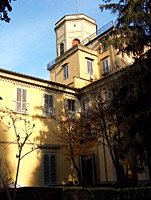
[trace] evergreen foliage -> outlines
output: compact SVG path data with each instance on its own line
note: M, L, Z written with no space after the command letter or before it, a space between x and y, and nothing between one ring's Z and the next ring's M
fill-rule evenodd
M112 0L103 0L104 4L100 5L100 8L102 12L104 9L109 10L113 13L117 13L118 15L116 22L115 28L113 29L107 37L107 44L113 44L113 46L117 49L119 49L119 52L130 54L134 56L135 57L140 56L144 51L147 46L147 48L151 47L151 0L120 0L116 1Z
M125 138L124 153L124 157L122 159L123 164L128 166L138 172L143 171L145 166L148 165L150 179L151 181L151 149L150 145L151 141L151 137L150 135L151 131L150 127L151 121L151 93L150 89L151 85L151 69L150 60L148 54L148 58L143 60L139 60L139 62L136 62L131 66L123 70L123 72L119 73L119 77L113 82L112 93L112 98L110 106L116 113L117 111L120 118L121 123L126 127L124 134Z
M11 0L0 0L0 20L2 21L9 22L10 20L10 18L8 16L8 10L9 12L12 11L12 8L10 4L11 4Z

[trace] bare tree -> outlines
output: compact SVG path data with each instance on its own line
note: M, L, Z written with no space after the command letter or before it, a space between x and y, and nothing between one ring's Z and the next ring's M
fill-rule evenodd
M84 156L85 155L89 152L91 147L95 144L95 141L90 139L91 138L86 137L87 131L85 124L86 124L86 121L83 121L83 119L80 112L77 117L76 114L74 112L66 111L64 115L62 115L62 117L59 122L60 126L60 130L59 134L58 139L66 149L67 151L67 155L66 153L67 158L69 161L71 160L73 164L75 170L76 170L79 183L80 184L82 184L83 183L80 169L79 164L77 161L77 158L78 160L80 156Z
M125 135L123 134L126 130L126 128L124 124L124 122L121 118L121 114L118 109L119 109L117 105L116 109L112 102L111 101L113 93L112 92L109 84L106 84L103 89L101 88L96 89L90 94L89 95L90 102L89 103L89 120L90 120L97 139L98 139L98 142L107 147L109 150L110 155L116 171L117 179L117 183L120 185L124 183L124 170L122 162L122 160L124 152L125 142L127 142L125 139Z
M18 151L16 155L17 161L17 166L15 180L14 187L14 193L13 200L15 200L16 194L16 190L18 177L19 173L20 165L21 160L27 155L32 152L36 149L39 148L30 140L32 133L33 135L33 130L35 126L35 124L33 124L25 114L22 115L15 113L11 110L7 108L4 108L6 109L0 111L1 113L1 121L4 125L5 129L5 131L9 131L12 129L13 129L14 135L14 140L9 143L10 144L15 144L17 147L17 151ZM28 142L31 146L30 150L28 151L23 154L23 150L25 146Z

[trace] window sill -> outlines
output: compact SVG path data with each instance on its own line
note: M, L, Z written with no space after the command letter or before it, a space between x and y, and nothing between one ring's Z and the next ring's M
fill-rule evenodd
M43 114L43 116L41 117L45 118L49 118L56 119L56 117L54 116Z
M102 73L103 76L109 75L111 72L112 71L110 71Z
M18 114L29 115L29 111L25 111L13 110L13 112Z

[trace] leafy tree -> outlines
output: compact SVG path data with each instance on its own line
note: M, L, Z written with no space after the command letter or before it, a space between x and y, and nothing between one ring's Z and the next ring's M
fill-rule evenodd
M143 171L147 160L148 164L150 173L151 165L150 161L151 159L150 154L151 150L150 143L150 130L149 125L151 122L151 93L150 89L151 85L151 73L150 60L148 55L148 59L144 60L138 60L139 62L131 66L126 68L112 76L106 78L104 84L99 87L92 92L89 96L90 101L89 106L89 119L93 125L93 128L95 132L99 142L101 141L102 145L106 146L109 150L111 158L115 168L117 177L117 181L119 185L124 184L128 181L128 170L139 172ZM137 178L135 175L135 179L137 182ZM147 157L145 156L147 151Z
M150 56L144 60L140 61L127 68L119 74L118 81L116 80L112 89L114 92L113 99L112 101L116 102L120 102L120 106L122 115L121 118L125 123L127 127L127 134L130 138L130 142L129 146L133 147L133 152L134 154L133 159L136 165L143 164L147 161L147 164L149 169L149 175L151 181L151 146L150 148L151 138L150 136L151 132L150 128L151 118L151 93L150 89L151 85L151 75ZM135 137L141 138L137 143L137 145L132 142ZM147 160L146 159L146 153L147 155ZM140 163L137 163L137 159L138 161Z
M114 167L116 171L118 185L120 185L124 184L125 179L124 174L124 170L122 162L123 157L124 153L124 147L126 144L125 137L123 134L124 130L125 132L125 127L123 123L121 121L119 112L114 112L113 106L111 107L109 103L110 102L108 94L109 94L109 84L106 84L104 88L99 88L94 91L90 94L89 95L90 102L89 103L89 115L88 117L91 122L92 126L92 129L95 133L95 135L99 143L105 147L103 148L108 148Z
M59 122L60 124L60 131L58 136L58 140L62 143L63 147L65 147L67 151L66 156L67 156L67 160L72 161L74 168L77 173L79 184L84 184L82 183L86 180L82 180L81 172L77 161L79 158L79 156L84 156L89 152L90 148L94 145L95 141L90 139L86 137L87 130L85 126L86 122L83 122L81 114L80 116L76 116L76 114L69 111L66 111L64 115L62 115L62 117Z
M113 44L113 45L117 50L118 48L120 52L129 54L134 56L134 57L142 55L144 51L146 46L151 48L151 0L120 0L116 1L112 0L102 0L106 3L101 5L100 6L102 12L105 9L109 9L113 13L117 13L118 15L115 27L106 38L107 40L106 44Z
M0 20L7 22L11 21L10 20L10 18L8 16L8 12L12 11L11 2L11 0L1 0L0 3Z

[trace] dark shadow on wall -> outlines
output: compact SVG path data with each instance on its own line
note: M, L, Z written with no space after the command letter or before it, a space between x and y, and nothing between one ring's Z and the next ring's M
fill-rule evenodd
M76 179L76 175L72 165L66 158L66 154L65 151L67 150L62 148L62 145L58 139L59 125L59 119L61 119L62 114L64 107L64 100L62 95L57 95L60 97L56 97L55 102L55 114L53 117L44 115L43 108L42 106L35 106L34 109L34 116L32 116L32 120L35 122L35 126L37 126L36 133L36 134L33 139L34 143L39 145L39 151L37 155L37 159L39 159L39 163L32 173L32 176L30 181L30 185L34 185L38 186L38 185L42 185L42 152L46 152L57 153L58 179L58 183L61 184L67 184L72 181ZM36 179L37 181L38 179L38 184L37 183ZM36 177L38 178L33 178Z
M12 164L12 157L16 158L15 154L14 153L11 157L10 155L10 152L12 152L12 148L13 150L15 144L11 144L12 141L10 140L9 135L10 134L9 131L6 131L6 128L4 120L1 119L0 124L0 171L3 176L5 180L8 185L14 183L15 171L14 166ZM4 187L3 186L1 179L0 180L0 187ZM2 117L2 115L0 112L0 117Z

